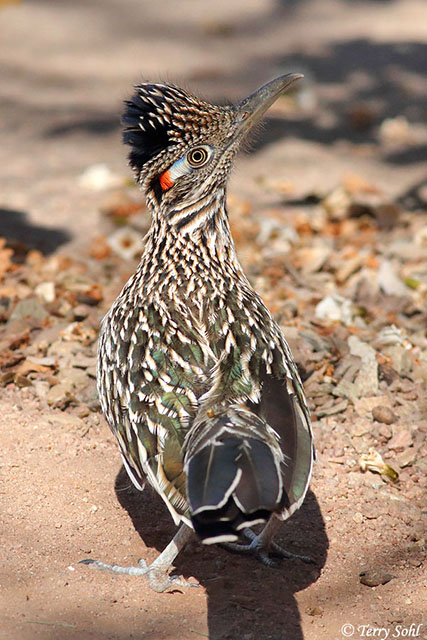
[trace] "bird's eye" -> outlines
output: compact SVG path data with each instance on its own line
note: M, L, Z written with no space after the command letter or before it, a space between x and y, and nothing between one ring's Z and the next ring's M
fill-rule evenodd
M187 160L191 167L196 168L203 166L209 160L211 153L209 147L199 146L201 147L196 147L190 150L187 154Z

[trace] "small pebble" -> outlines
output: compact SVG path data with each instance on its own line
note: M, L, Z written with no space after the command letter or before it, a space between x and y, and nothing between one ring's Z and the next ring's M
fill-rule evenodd
M414 448L408 448L397 455L396 460L400 468L410 467L415 461L417 452Z
M71 388L69 384L65 383L59 383L51 388L46 395L47 403L51 406L57 407L59 408L64 406L69 403L72 399L71 392Z
M416 568L420 567L422 564L422 559L420 558L409 558L407 562L408 564L409 565Z
M392 437L392 432L390 428L387 425L383 424L382 424L378 431L379 435L388 440L389 439Z
M86 318L89 314L89 309L87 305L85 304L80 304L73 308L73 316L75 320L82 320Z
M412 436L411 432L407 429L402 429L395 434L391 440L387 443L387 447L394 450L401 449L405 449L412 445Z
M55 283L50 281L48 282L43 282L36 286L34 292L40 297L43 302L52 303L55 299Z
M385 584L392 580L395 576L392 575L380 569L370 569L360 573L360 583L370 587L374 587Z
M375 420L381 423L388 425L392 424L397 421L397 417L389 407L379 405L372 409L372 415Z
M15 307L10 316L10 322L16 320L20 320L24 319L29 318L33 319L41 324L44 322L48 315L46 311L42 305L37 298L34 297L23 300L17 303Z

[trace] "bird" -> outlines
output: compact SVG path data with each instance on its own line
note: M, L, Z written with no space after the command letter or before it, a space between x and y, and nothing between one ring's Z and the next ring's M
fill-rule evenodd
M118 572L147 576L150 587L159 592L185 581L168 573L175 558L194 534L206 545L218 544L233 552L251 554L266 565L273 565L272 555L295 557L272 540L279 526L301 506L306 494L315 457L309 411L298 369L283 333L244 273L235 251L227 213L226 194L228 180L240 145L273 102L302 75L293 73L275 78L235 105L213 105L170 83L142 82L125 104L123 141L130 147L129 163L150 209L151 221L139 265L103 320L99 338L97 384L102 410L117 440L122 459L130 480L141 491L147 481L163 499L178 529L172 541L149 567L142 559L137 567L122 567L91 560L82 562ZM264 525L259 535L251 529L256 525Z

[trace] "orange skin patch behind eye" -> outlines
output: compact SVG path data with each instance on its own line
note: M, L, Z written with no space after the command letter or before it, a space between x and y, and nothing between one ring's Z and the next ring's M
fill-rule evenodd
M163 173L160 177L160 185L163 191L166 191L171 188L174 184L174 182L171 177L170 172L168 169L167 171Z

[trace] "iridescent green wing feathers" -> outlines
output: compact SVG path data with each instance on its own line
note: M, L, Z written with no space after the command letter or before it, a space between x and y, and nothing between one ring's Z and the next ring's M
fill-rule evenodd
M175 510L182 515L187 509L185 498L185 476L183 472L182 447L185 436L197 411L198 399L206 390L206 382L213 364L207 347L202 349L203 339L193 322L186 322L182 315L173 312L170 305L166 311L152 302L141 307L123 310L123 304L117 304L105 322L111 325L110 331L104 329L101 336L100 349L111 358L99 373L99 384L101 389L108 389L110 393L101 395L105 403L104 411L113 418L110 422L118 440L127 469L136 485L142 487L145 475L164 498L176 519ZM133 332L127 331L127 324L135 327ZM111 335L116 335L116 341L112 341Z

